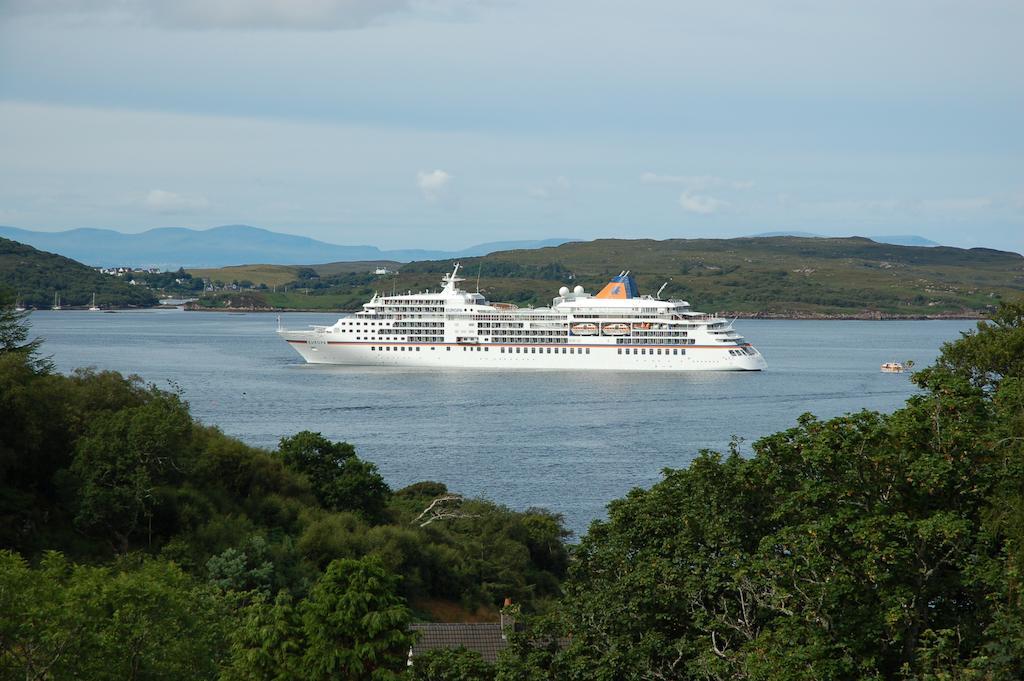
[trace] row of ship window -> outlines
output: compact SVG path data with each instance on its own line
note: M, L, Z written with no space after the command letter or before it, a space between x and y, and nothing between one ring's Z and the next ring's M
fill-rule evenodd
M526 348L498 347L501 354L590 354L590 348L540 348L532 347ZM617 354L636 355L686 355L686 348L617 348ZM395 347L387 346L371 346L371 351L421 351L420 346L399 346ZM489 352L489 346L462 346L462 351L480 351ZM747 354L738 350L730 350L730 354L740 355ZM452 351L452 346L446 346L446 351ZM436 350L435 346L429 349Z
M526 348L521 348L517 347L513 348L499 347L500 353L517 354L560 354L580 354L590 354L590 348L538 348L534 347ZM371 346L370 350L375 352L382 351L420 351L420 346ZM489 346L484 346L477 345L473 346L461 346L462 352L471 351L480 351L489 352ZM452 346L445 346L446 351L452 351ZM429 350L434 350L437 348L432 346Z
M665 338L642 338L620 337L616 339L616 343L620 345L640 345L644 344L663 345L669 344L674 345L695 345L696 339L675 337Z

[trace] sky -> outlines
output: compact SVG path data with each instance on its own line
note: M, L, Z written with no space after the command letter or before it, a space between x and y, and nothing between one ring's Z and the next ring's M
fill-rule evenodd
M734 237L773 231L801 231L836 236L916 234L947 245L1024 251L1024 3L1019 0L747 0L633 0L78 0L0 0L0 224L50 231L92 226L134 233L155 227L248 224L336 243L398 248L450 249L505 239Z

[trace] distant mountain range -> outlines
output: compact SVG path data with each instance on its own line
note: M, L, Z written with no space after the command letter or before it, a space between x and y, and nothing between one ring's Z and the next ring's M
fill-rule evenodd
M0 236L30 245L41 250L57 253L95 267L128 266L174 269L181 267L219 267L255 263L298 264L352 261L378 261L387 260L401 262L478 256L497 251L555 246L574 240L566 238L524 241L509 241L485 243L457 251L423 250L419 249L385 250L366 245L347 246L332 244L305 237L285 234L245 225L227 225L204 230L182 228L160 228L130 235L112 230L83 228L59 232L41 232L0 225Z
M942 244L917 235L881 235L866 237L876 242L893 245L935 247ZM837 238L813 233L798 231L778 231L776 232L767 232L751 235L753 237L793 237L816 238Z

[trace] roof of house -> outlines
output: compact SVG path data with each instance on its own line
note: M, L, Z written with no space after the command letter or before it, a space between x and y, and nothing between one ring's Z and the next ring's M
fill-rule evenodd
M420 623L411 625L411 630L419 633L418 639L411 649L411 657L436 649L456 649L462 647L479 653L485 661L494 663L497 659L498 653L508 645L508 641L503 637L501 623Z

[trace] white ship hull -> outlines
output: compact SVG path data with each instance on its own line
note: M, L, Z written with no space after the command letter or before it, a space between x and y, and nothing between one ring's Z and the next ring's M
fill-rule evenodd
M623 348L613 345L521 346L431 344L381 344L335 342L318 339L314 332L280 331L280 335L309 363L363 366L479 368L564 370L661 371L759 371L767 367L761 354L733 356L723 347L688 347L684 349L667 347Z

